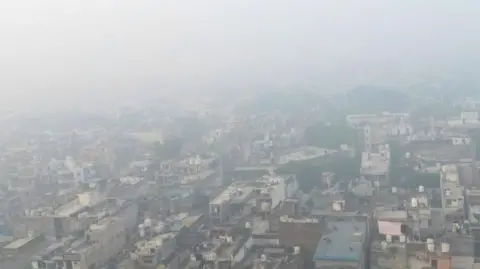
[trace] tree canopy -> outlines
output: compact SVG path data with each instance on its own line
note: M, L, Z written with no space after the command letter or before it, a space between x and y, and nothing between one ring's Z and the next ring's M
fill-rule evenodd
M305 139L307 144L313 146L332 149L338 149L342 144L346 144L350 146L355 144L356 138L356 130L346 125L340 124L328 124L320 122L308 127L305 132Z
M163 141L163 143L157 142L154 143L153 148L154 155L156 159L161 160L170 159L175 158L179 156L182 148L183 142L179 137L171 137Z

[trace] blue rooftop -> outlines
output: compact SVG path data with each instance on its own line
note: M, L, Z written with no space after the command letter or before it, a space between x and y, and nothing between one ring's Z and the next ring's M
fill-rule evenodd
M360 261L363 254L363 245L365 241L367 228L365 221L337 221L328 223L328 232L322 236L318 245L313 259L316 261L326 260L333 261Z

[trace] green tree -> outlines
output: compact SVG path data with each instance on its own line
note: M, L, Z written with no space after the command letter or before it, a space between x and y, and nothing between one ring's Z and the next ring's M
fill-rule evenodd
M343 144L351 145L355 144L356 138L356 130L346 125L340 124L327 124L323 122L320 122L308 127L305 132L305 139L308 145L332 149L337 149Z

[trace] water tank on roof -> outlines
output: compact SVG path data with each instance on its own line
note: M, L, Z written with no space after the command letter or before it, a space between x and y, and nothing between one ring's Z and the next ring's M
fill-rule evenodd
M271 206L270 202L262 202L261 204L261 208L262 212L269 212L271 208Z
M452 191L450 189L446 189L445 191L445 195L447 196L451 196L452 195Z
M399 237L399 241L402 243L405 243L406 239L405 235L400 235Z
M300 246L295 246L293 252L295 254L300 254L301 248L300 250Z
M333 211L340 212L338 211L342 211L342 204L339 202L334 202L332 205Z
M424 186L422 185L421 184L418 188L418 191L421 193L423 193L425 190Z
M397 187L392 187L392 193L397 193Z
M386 241L382 241L381 244L382 249L385 250L386 250L388 246L388 242Z
M426 240L426 244L434 244L434 239L431 238L427 238Z
M247 221L245 224L245 228L247 229L251 229L252 227L252 223Z
M449 253L450 251L450 244L446 242L443 242L441 245L441 249L442 253Z
M416 198L412 198L411 201L411 207L415 208L418 207L418 199Z
M408 159L411 157L411 153L410 152L406 152L408 153L405 153L405 158Z
M260 259L262 262L266 262L267 260L267 256L265 254L261 254Z
M432 244L427 244L427 250L430 252L434 252L435 250L435 246L432 242Z
M130 259L134 261L136 261L138 259L138 255L134 253L131 253L130 255Z
M152 225L152 220L148 218L144 220L145 227L151 227Z
M392 241L392 236L390 235L386 235L386 242L391 243Z

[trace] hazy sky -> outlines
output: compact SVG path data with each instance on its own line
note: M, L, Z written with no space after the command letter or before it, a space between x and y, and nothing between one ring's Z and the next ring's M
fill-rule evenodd
M246 89L304 87L332 91L348 88L360 83L390 82L402 79L410 80L429 75L467 79L480 69L480 1L422 0L361 0L287 0L99 0L6 0L0 2L0 88L3 94L1 104L44 105L51 101L53 106L60 104L95 103L87 101L89 97L113 102L154 92L186 90L196 92L225 89L234 90Z

